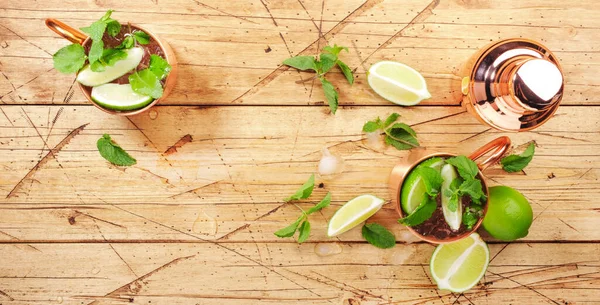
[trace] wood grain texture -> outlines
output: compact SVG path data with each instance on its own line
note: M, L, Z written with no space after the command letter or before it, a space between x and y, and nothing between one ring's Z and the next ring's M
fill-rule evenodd
M4 1L0 5L0 256L0 304L245 304L600 304L600 235L598 231L600 156L600 105L597 75L600 20L598 3L590 0L573 1L351 0L258 0L236 1L180 0L82 1ZM507 174L496 165L485 172L490 185L509 185L521 191L531 203L535 219L527 237L507 245L480 232L490 244L491 264L482 282L464 295L436 290L427 266L434 246L416 241L399 223L393 207L389 203L371 219L394 231L399 244L391 250L377 249L363 241L358 227L334 239L325 236L327 222L341 204L366 192L390 200L387 181L391 168L410 152L369 147L360 129L365 121L399 111L402 121L414 127L424 148L465 155L500 135L511 136L514 151L521 151L529 141L536 141L536 156L523 173ZM62 75L53 69L51 54L68 43L44 27L43 20L51 16L78 27L90 24L109 8L115 9L114 18L142 25L170 42L181 65L177 86L169 98L149 112L129 118L110 116L87 104L71 75ZM520 36L540 41L557 53L565 73L565 98L555 117L533 132L509 134L489 129L459 107L459 89L464 61L492 40ZM422 72L434 97L412 108L395 107L371 92L364 76L370 65L381 60L403 61ZM298 204L307 209L331 191L333 198L331 207L311 216L312 230L309 241L299 246L294 239L279 239L272 233L296 219L299 209L282 201L315 172L324 147L345 160L345 172L331 180L318 177L314 196ZM340 108L336 116L330 115L320 88L311 82L295 83L313 75L280 66L285 57L315 54L327 43L346 45L351 51L340 56L354 69L358 80L351 88L337 70L327 75L340 91ZM97 152L96 141L106 132L139 161L135 166L124 168L109 165ZM328 247L340 253L325 257L317 255L314 247Z

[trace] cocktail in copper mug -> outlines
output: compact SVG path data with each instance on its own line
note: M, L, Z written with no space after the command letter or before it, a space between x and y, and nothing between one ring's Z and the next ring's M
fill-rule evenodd
M409 173L424 161L434 157L443 157L441 158L455 157L456 154L428 151L424 149L418 149L411 151L410 155L394 167L389 180L392 197L392 202L400 216L402 218L407 216L402 209L401 204L401 197L402 186ZM472 160L476 162L479 169L477 178L481 181L485 195L487 196L489 192L485 179L482 173L485 169L499 161L511 145L510 139L506 136L502 136L486 144L478 149L468 156ZM459 240L468 236L479 228L487 211L488 199L482 203L483 214L470 230L459 231L456 235L443 238L436 237L435 234L422 234L408 225L407 229L424 241L437 244L453 242ZM442 216L441 221L445 221Z
M131 110L114 110L103 107L96 102L91 97L91 87L84 86L78 82L79 87L88 101L104 112L122 116L128 116L142 113L158 103L169 95L175 85L177 74L177 61L174 52L168 43L140 26L133 24L121 24L122 27L128 28L145 32L150 36L151 41L155 41L160 50L171 67L171 71L164 80L163 91L163 95L142 108ZM88 51L92 42L91 38L83 32L55 19L49 18L45 22L48 27L62 37L73 43L82 45ZM149 56L147 53L144 57Z

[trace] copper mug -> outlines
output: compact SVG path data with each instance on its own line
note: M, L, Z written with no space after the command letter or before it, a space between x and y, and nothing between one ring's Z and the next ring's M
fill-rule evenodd
M135 24L122 24L122 26L129 26L134 29L142 31L148 34L159 45L163 52L167 61L171 66L172 69L165 80L162 97L155 99L149 104L142 108L128 111L118 111L105 108L97 104L91 97L91 89L79 83L77 83L87 100L101 110L107 113L123 116L128 116L138 114L147 110L168 96L175 85L177 74L177 61L174 53L171 47L166 41L162 40L147 30ZM85 48L91 46L92 40L83 32L55 19L50 18L45 20L45 25L62 37L73 43L80 44Z
M472 114L483 123L499 130L514 132L528 131L542 125L552 117L558 108L563 96L564 88L564 79L562 69L556 56L546 47L538 42L521 38L513 38L495 42L483 48L472 57L465 66L461 90L463 94L462 105Z
M401 218L406 216L402 210L400 201L402 185L404 180L413 169L422 162L433 157L442 157L446 158L456 156L456 154L435 152L430 152L423 149L418 149L412 151L408 157L404 159L398 164L392 170L389 182L392 195L392 202ZM488 187L482 173L486 168L498 162L512 144L510 140L507 136L502 136L486 144L475 151L468 158L476 162L479 169L478 177L482 182L486 197L489 193ZM432 236L425 236L420 234L411 227L406 228L421 239L428 242L436 244L447 243L459 240L468 236L479 228L487 211L489 197L483 205L483 214L471 230L466 231L458 236L450 237L442 240ZM483 161L479 160L489 154Z

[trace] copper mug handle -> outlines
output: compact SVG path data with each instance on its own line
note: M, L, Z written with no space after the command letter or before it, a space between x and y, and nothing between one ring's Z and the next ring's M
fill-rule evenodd
M470 155L469 154L469 159L476 161L479 169L483 171L491 165L497 163L500 159L507 151L511 144L510 138L506 136L501 136L486 144L475 151ZM483 161L477 163L477 160L489 152L493 153Z
M82 44L89 37L85 33L66 24L58 20L51 18L45 20L46 26L59 35L73 43L78 44Z

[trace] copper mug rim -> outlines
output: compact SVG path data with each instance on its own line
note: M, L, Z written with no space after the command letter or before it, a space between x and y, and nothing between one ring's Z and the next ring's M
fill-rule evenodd
M87 100L99 109L110 114L122 116L129 116L138 114L146 111L167 97L174 88L177 76L177 60L173 51L168 43L144 28L131 23L121 25L130 25L130 26L143 31L156 41L159 46L163 51L166 59L172 68L165 81L162 97L153 100L150 104L138 109L126 111L118 111L105 108L93 101L90 95L90 90L78 82L77 83ZM59 35L73 43L79 44L85 47L87 45L92 41L87 34L56 19L49 18L45 20L46 26Z
M419 164L429 158L438 156L441 157L449 157L456 156L456 154L441 152L429 152L426 150L422 150L414 152L394 167L391 174L389 182L392 195L392 202L400 217L405 217L401 207L400 194L404 180L408 174ZM491 165L497 163L506 152L511 144L510 138L503 136L495 139L479 148L469 155L470 159L476 162L479 170L478 176L482 182L486 196L490 193L484 176L482 172ZM409 231L422 240L436 244L450 243L464 238L476 231L481 225L486 214L489 200L489 195L483 207L483 214L471 230L466 231L460 235L444 239L438 239L433 236L424 236L417 232L412 227L406 226ZM482 161L480 159L488 153L492 153Z

